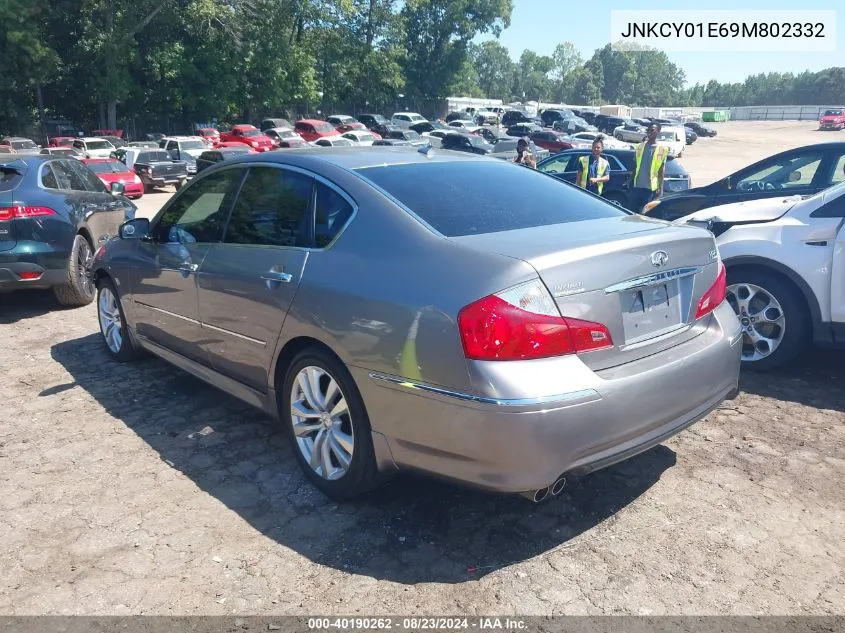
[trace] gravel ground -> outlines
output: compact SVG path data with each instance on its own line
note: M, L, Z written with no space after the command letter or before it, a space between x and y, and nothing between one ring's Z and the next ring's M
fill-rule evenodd
M266 417L153 357L125 366L111 362L98 335L95 307L59 310L49 293L0 294L0 350L5 378L0 385L0 562L0 614L608 614L845 614L845 494L845 354L812 350L788 373L743 376L741 395L669 442L626 462L575 481L553 501L535 506L521 498L490 495L405 475L356 503L336 504L316 493L300 474L287 442ZM732 145L727 134L716 142Z

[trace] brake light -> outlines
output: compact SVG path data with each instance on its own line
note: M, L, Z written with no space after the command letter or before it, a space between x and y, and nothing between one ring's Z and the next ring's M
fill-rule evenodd
M523 284L481 299L463 308L458 315L458 326L466 358L481 360L519 360L544 358L591 351L614 346L608 328L602 324L561 316L553 299L541 282L537 280Z
M42 272L30 271L18 272L19 278L23 280L37 280L42 276Z
M699 319L713 311L725 300L726 294L726 270L724 264L720 262L717 277L713 285L704 294L698 304L695 319Z
M23 219L47 216L56 215L56 211L49 207L37 206L14 206L12 207L0 207L0 221L9 221L15 219Z

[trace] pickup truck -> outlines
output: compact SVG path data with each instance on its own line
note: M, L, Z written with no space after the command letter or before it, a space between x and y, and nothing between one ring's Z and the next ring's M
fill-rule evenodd
M826 109L820 118L819 123L819 130L842 130L845 126L845 108L839 107Z
M265 135L257 128L251 125L243 124L233 126L230 131L220 132L220 142L238 142L249 146L257 152L264 152L272 150L275 147L272 139Z
M143 182L145 192L150 193L153 188L173 184L177 192L188 178L187 163L180 160L174 161L166 150L150 150L140 152L135 159L133 166L135 171Z

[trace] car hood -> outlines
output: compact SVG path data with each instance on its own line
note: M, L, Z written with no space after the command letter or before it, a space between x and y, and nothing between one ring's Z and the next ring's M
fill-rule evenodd
M674 223L681 224L688 222L704 222L712 220L716 222L727 223L739 223L768 222L776 220L786 214L794 205L802 200L802 196L796 195L788 197L769 198L739 202L706 208L679 219Z
M195 159L199 157L204 151L207 151L207 149L185 149L182 153L186 154L191 157Z

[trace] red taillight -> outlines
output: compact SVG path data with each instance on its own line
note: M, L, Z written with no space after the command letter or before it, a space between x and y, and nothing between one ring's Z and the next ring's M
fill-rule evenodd
M560 316L552 298L540 281L527 283L481 299L463 308L458 315L458 326L466 358L481 360L519 360L543 358L596 350L611 347L613 343L608 329L602 324Z
M37 280L42 276L42 272L28 271L23 272L19 272L18 275L20 279L25 280Z
M717 277L713 285L704 294L698 304L695 320L705 316L714 310L725 300L726 292L726 270L724 264L720 262Z
M40 206L15 206L11 207L0 207L0 221L7 221L15 219L22 219L55 215L57 214L52 208Z

